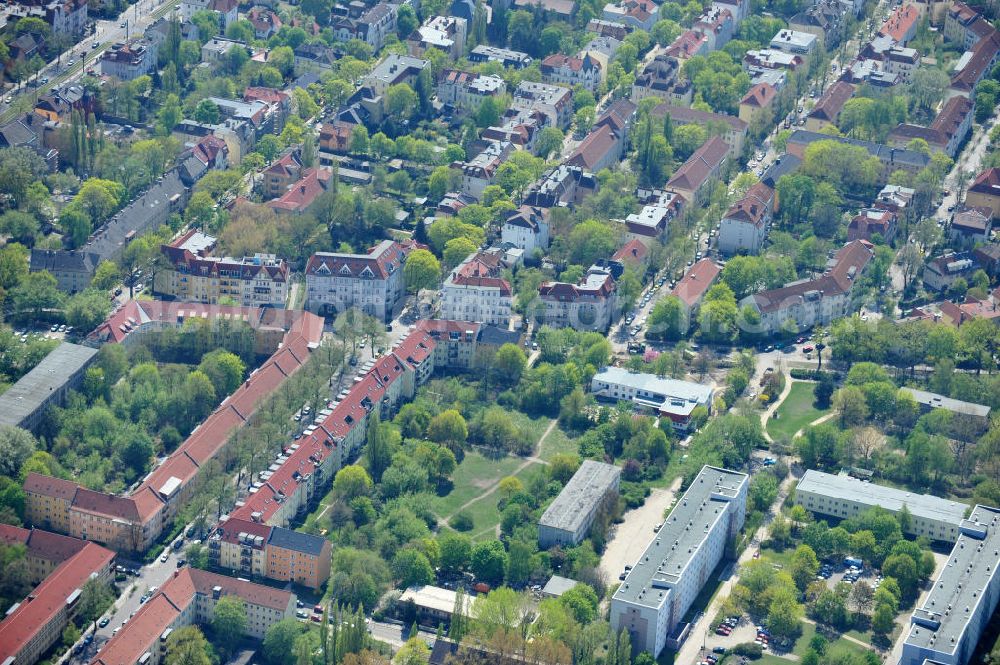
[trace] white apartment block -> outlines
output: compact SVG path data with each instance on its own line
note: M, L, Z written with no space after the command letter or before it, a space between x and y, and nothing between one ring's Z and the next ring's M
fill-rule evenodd
M907 636L904 642L899 665L922 665L930 662L945 665L967 665L1000 599L1000 510L978 505L972 509L969 519L963 519L957 524L958 536L948 560L922 605L914 610Z
M506 85L503 79L494 75L485 75L448 69L442 72L436 91L439 101L450 106L468 111L474 112L478 110L485 99L501 96L506 93Z
M389 320L396 305L405 295L405 286L402 270L410 248L390 240L384 240L367 254L350 254L318 252L311 256L306 266L307 308L325 315L335 315L354 307L381 320Z
M682 636L675 633L682 619L718 564L726 554L727 546L737 534L744 524L749 477L745 474L705 465L700 472L613 596L610 609L610 622L614 631L628 630L633 647L649 652L657 658L665 647L678 645Z
M773 191L764 183L758 183L749 189L747 194L730 208L721 221L718 239L718 250L728 256L742 251L756 256L761 250L767 237L773 200Z
M531 255L536 249L545 250L549 247L549 223L545 209L522 205L520 209L512 213L505 221L501 229L501 240L504 245L509 244L522 250L525 255Z
M477 252L466 259L449 274L442 287L441 315L444 319L484 323L505 328L509 325L512 307L512 290L510 285L502 276L502 266L499 260L499 254L486 254Z
M803 476L796 489L795 502L815 514L841 519L853 517L875 506L879 506L894 514L899 513L905 504L911 515L911 525L906 535L953 543L959 534L959 526L969 505L963 503L878 485L845 475L835 475L809 469Z

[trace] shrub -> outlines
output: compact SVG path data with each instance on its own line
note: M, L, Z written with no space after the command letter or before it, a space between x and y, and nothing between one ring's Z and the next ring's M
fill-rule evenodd
M763 650L761 644L752 643L751 642L738 644L729 650L730 652L739 656L745 656L752 659L759 659L763 654Z
M464 532L471 531L474 525L472 518L466 512L460 512L451 517L448 524L457 531Z

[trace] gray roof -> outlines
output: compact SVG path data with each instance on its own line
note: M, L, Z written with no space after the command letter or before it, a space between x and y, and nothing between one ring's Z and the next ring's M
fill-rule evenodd
M761 177L761 181L772 189L776 189L777 182L781 177L795 172L800 167L802 160L794 154L784 154L771 164Z
M542 596L558 597L577 586L580 582L575 580L557 575L553 575L547 582L542 590Z
M665 522L614 595L615 599L657 609L670 597L668 590L676 584L716 523L726 515L726 504L739 495L742 485L748 482L747 474L705 465L676 505Z
M912 515L931 520L957 524L962 520L969 505L925 494L920 494L867 482L846 475L835 475L808 469L798 484L798 491L806 491L825 496L844 498L879 506L893 512L900 511L905 504Z
M611 366L603 369L594 376L594 380L603 381L633 388L668 398L681 399L702 404L708 402L712 395L712 388L701 384L681 380L661 378L653 374L632 372L620 367Z
M621 470L615 466L591 460L585 460L556 498L541 517L539 524L551 528L574 532L586 518L594 504L601 500L607 491L612 488L620 475Z
M315 556L321 554L323 546L326 541L321 537L303 533L280 527L273 527L267 544Z
M478 341L484 344L500 346L508 343L516 345L520 339L520 333L508 330L492 325L485 325L481 327Z
M970 618L977 615L975 608L985 599L995 605L995 594L983 591L994 587L993 580L1000 565L1000 510L977 505L973 510L968 520L961 520L960 533L948 560L922 606L914 610L910 630L904 644L904 661L907 650L919 649L922 657L934 659L933 653L927 651L951 654L962 644L962 637L969 625ZM985 614L977 619L985 622L993 611L991 606Z
M176 196L185 197L187 188L181 179L179 169L173 169L164 175L145 192L138 197L95 232L96 239L86 245L86 251L97 253L101 259L113 259L124 245L126 235L131 231L135 231L136 235L141 235L151 230L160 223L163 206L169 206L171 199Z
M99 351L89 347L63 342L46 356L43 360L0 396L0 424L18 426L48 400L51 393L62 388L71 376L87 365Z
M882 162L892 163L909 164L919 168L927 166L930 162L930 158L925 154L911 150L899 148L894 148L878 143L843 137L836 137L826 134L799 129L794 131L788 140L789 143L806 145L823 140L832 140L864 148L873 156L878 157Z
M71 250L52 250L33 248L30 255L30 270L35 271L47 270L52 273L77 272L92 275L101 259L97 253Z
M977 416L983 418L987 418L991 410L989 406L982 405L955 399L937 394L907 387L903 389L910 393L919 404L933 408L942 408L954 413L968 415Z

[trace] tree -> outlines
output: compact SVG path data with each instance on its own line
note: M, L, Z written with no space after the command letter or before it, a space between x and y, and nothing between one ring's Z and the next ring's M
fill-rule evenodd
M335 477L333 485L335 491L347 501L356 497L367 495L373 484L368 472L361 466L355 464L344 467L338 471Z
M64 301L64 295L58 288L56 278L46 271L30 273L22 279L21 283L10 292L10 299L12 306L11 316L18 320L37 320L42 319L45 310L53 310L61 308Z
M398 12L397 19L397 35L401 41L405 41L419 25L419 21L412 7L408 5L401 5Z
M457 410L448 409L435 416L431 421L427 430L427 437L433 441L447 446L454 451L461 448L468 437L468 429L464 418Z
M819 569L820 565L815 553L809 545L803 544L797 547L793 554L789 567L789 571L799 589L804 591L807 585L814 580Z
M895 623L895 617L896 613L890 605L882 603L876 607L871 621L871 625L873 632L882 635L887 635L893 630Z
M220 119L220 111L218 105L208 99L203 99L197 104L193 115L195 120L200 123L213 125L218 123Z
M218 396L228 395L235 391L243 381L246 370L246 365L239 356L224 349L217 349L204 355L198 369L209 377Z
M451 573L457 573L464 569L470 562L472 547L470 538L462 534L447 531L440 534L438 541L440 553L440 563L442 570Z
M539 135L535 148L536 154L543 159L547 159L555 152L557 156L562 148L564 137L563 132L557 127L550 126L543 129Z
M801 630L801 622L803 615L802 606L798 603L793 591L783 586L778 586L770 591L770 599L766 620L766 625L773 634L778 637L791 638L799 634Z
M380 482L383 473L390 464L392 459L392 443L393 427L389 425L382 425L377 411L373 411L369 416L366 435L366 446L365 455L372 478L376 482Z
M516 386L520 380L527 363L527 359L523 350L517 345L508 343L501 346L494 356L490 364L490 373L493 379L498 383L501 388L510 388Z
M470 557L470 568L476 578L493 586L500 584L504 579L507 563L507 554L502 543L497 540L490 540L479 543L473 547Z
M584 625L589 623L597 618L599 600L593 588L585 584L578 584L559 597L559 601L570 610L578 623Z
M848 427L863 424L869 414L867 403L863 392L856 386L846 386L835 393L833 399L834 409L838 412L842 427Z
M200 630L197 626L186 626L173 631L167 640L166 648L165 665L212 665L212 648Z
M386 90L385 97L385 106L387 115L399 121L408 120L418 107L418 96L411 86L405 83L400 83L391 86Z
M228 595L219 599L215 606L211 626L217 642L226 653L232 653L246 632L247 628L247 615L245 603L239 596Z
M406 643L401 647L392 660L393 665L426 665L430 656L430 649L421 637L414 635L408 639Z
M408 255L404 269L404 278L408 290L414 293L422 289L436 289L440 280L441 267L439 261L430 251L423 249L416 249Z
M46 164L34 150L24 147L0 148L0 190L12 198L16 206L21 204L30 185L40 179L47 171Z
M443 257L445 265L450 268L458 265L477 250L477 246L470 240L464 237L458 237L447 241L444 248Z
M486 594L479 594L472 603L471 612L472 616L475 621L475 629L478 634L488 639L498 632L502 635L509 635L518 632L531 617L531 606L527 597L507 587L503 587L493 590Z
M263 643L263 655L265 660L272 665L284 665L292 654L296 639L306 630L306 626L294 618L287 618L277 622L266 631Z
M399 551L393 559L392 564L393 575L399 581L399 585L403 588L431 584L434 580L434 572L426 556L421 552L411 548L407 548Z

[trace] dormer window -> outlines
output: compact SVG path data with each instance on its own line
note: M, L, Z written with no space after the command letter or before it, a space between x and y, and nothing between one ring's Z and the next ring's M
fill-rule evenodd
M340 270L341 271L339 271L341 275L351 275L352 273L348 265L344 264Z

